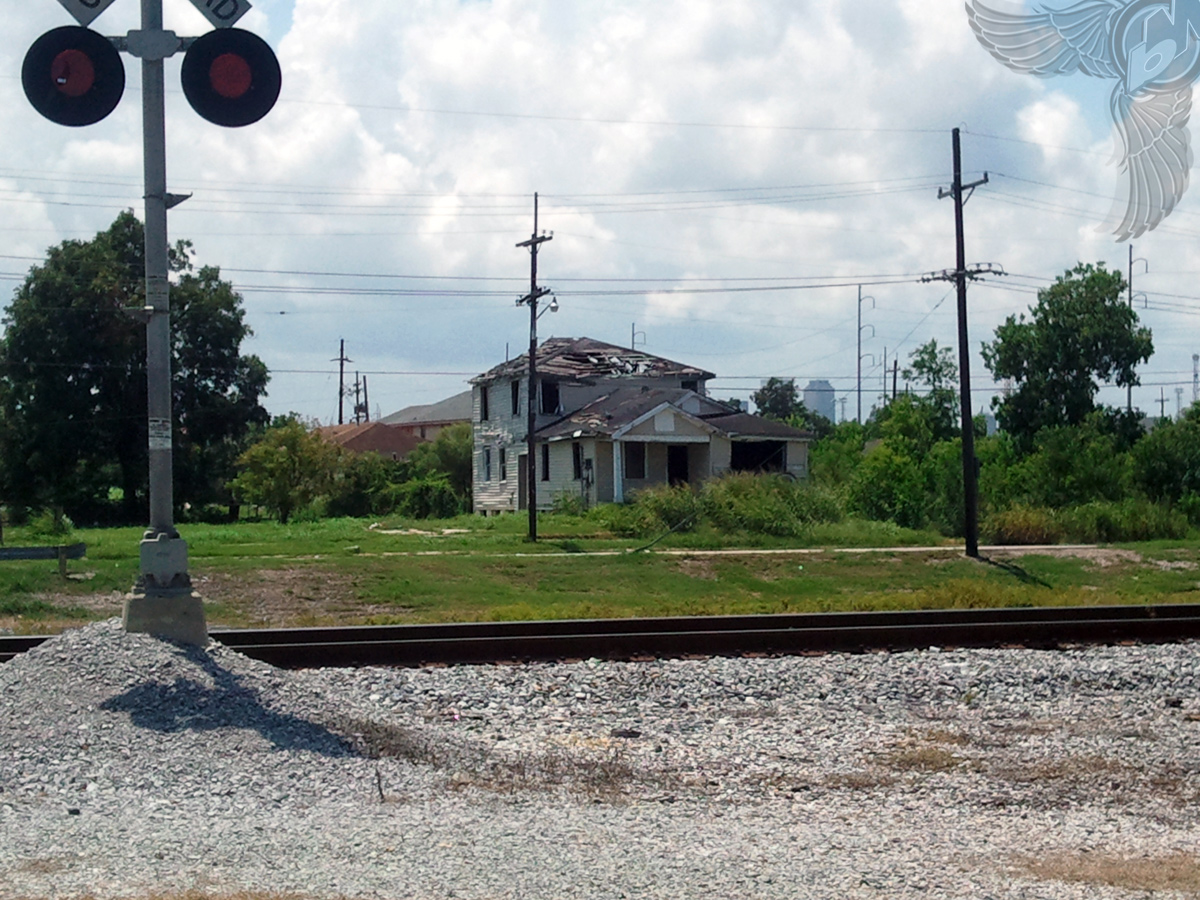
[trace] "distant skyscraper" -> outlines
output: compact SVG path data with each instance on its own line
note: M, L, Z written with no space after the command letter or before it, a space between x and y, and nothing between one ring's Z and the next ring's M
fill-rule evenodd
M807 409L827 418L832 422L836 420L835 405L835 392L833 386L827 380L813 380L803 389L803 401Z

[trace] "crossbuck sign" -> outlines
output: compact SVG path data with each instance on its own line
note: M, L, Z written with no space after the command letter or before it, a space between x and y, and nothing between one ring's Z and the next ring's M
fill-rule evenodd
M251 4L245 0L190 0L193 4L208 20L215 28L224 28L231 27L251 8ZM82 26L86 27L116 1L114 0L58 0Z

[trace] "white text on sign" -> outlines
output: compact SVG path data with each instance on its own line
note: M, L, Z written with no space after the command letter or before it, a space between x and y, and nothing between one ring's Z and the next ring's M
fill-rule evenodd
M193 5L205 16L214 27L221 28L231 27L251 8L251 4L246 0L192 0Z

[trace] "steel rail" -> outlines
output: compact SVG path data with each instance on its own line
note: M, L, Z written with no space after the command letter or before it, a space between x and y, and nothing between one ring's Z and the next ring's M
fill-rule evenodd
M990 647L1012 645L1049 648L1075 644L1138 642L1161 643L1200 638L1200 605L1180 605L935 610L587 620L569 620L249 630L211 630L212 638L248 656L284 668L341 667L539 661L592 658L625 659L690 656L907 650L931 647ZM40 644L47 636L0 637L0 663Z

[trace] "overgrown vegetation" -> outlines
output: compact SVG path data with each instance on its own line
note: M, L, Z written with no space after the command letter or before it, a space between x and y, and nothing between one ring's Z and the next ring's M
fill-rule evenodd
M321 518L396 514L413 518L449 518L471 510L471 426L462 424L443 429L434 441L417 446L404 460L388 460L375 453L353 453L323 439L314 429L295 416L279 417L263 436L240 456L237 462L239 473L229 484L236 499L266 512L286 525L295 515L311 521Z

